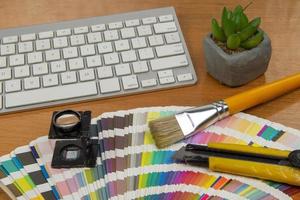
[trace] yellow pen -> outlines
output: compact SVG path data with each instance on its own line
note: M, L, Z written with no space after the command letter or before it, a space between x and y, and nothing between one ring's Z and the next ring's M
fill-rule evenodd
M176 152L173 157L177 162L182 162L193 165L204 166L214 171L229 173L238 175L251 177L278 182L285 183L292 185L300 186L300 150L290 151L261 147L255 147L243 145L220 143L209 143L208 146L197 145L193 144L188 144Z

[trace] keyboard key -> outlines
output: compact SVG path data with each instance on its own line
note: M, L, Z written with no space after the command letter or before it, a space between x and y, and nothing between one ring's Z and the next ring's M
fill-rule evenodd
M112 67L110 66L105 66L97 68L97 70L98 78L100 79L113 77Z
M31 33L29 34L25 34L21 35L21 41L24 41L22 42L27 41L31 41L36 39L36 34L35 33Z
M115 65L115 69L116 73L117 76L121 76L131 74L131 72L130 67L128 63L124 64L121 64Z
M181 82L192 80L193 80L193 77L191 73L185 73L187 74L183 74L177 75L177 78L180 83Z
M125 62L129 62L138 60L137 59L137 58L136 54L134 50L128 50L130 51L125 51L121 52L122 61Z
M66 64L64 60L59 60L61 61L57 61L51 62L50 66L52 74L53 73L63 72L67 70L66 68Z
M141 73L149 71L148 66L146 61L136 61L138 62L133 62L132 64L134 73Z
M136 36L134 29L135 28L129 27L131 28L125 28L121 29L121 35L123 39L132 38Z
M42 77L43 81L43 86L46 87L57 86L58 84L58 75L56 74L49 74L51 75L46 75ZM51 95L53 95L52 93Z
M157 84L157 83L156 79L145 79L147 80L142 80L141 83L142 87L147 87L156 86Z
M12 68L12 66L24 65L25 64L24 55L24 54L19 54L15 55L9 56L9 64Z
M178 32L173 32L175 33L171 33L165 34L166 42L169 44L180 42L180 38Z
M36 49L37 51L41 50L45 50L50 49L50 41L49 39L45 39L43 40L37 40L35 44L36 44Z
M142 23L146 25L147 24L152 24L157 22L157 21L156 17L146 17L148 18L143 18L142 21Z
M143 48L147 46L146 42L145 37L136 37L138 38L134 38L131 40L133 48L135 49L138 48Z
M110 78L108 79L103 79L99 81L100 88L100 92L104 94L107 93L115 92L120 91L120 86L118 78Z
M118 40L119 38L118 31L116 30L107 30L109 31L104 31L104 35L105 41L107 41Z
M141 36L145 36L153 34L152 33L151 26L149 25L145 25L137 27L138 35Z
M104 54L104 61L106 65L116 64L119 63L119 58L117 53L111 53L107 54Z
M21 89L21 80L19 79L15 79L17 80L13 80L5 81L5 89L6 93L20 91Z
M39 77L32 77L28 78L25 78L24 81L24 89L27 90L40 88L40 82Z
M57 37L63 36L67 36L71 35L71 29L59 29L61 30L57 30L56 33Z
M27 60L28 64L38 63L43 61L43 59L42 52L31 52L33 53L28 53L27 56Z
M128 40L117 40L119 41L115 41L115 45L116 51L120 51L129 50L130 48Z
M18 36L9 36L7 37L3 37L2 39L2 43L5 44L18 42Z
M0 110L3 108L2 97L1 95L0 98Z
M0 82L0 95L2 92L2 82Z
M151 60L150 63L152 70L158 70L172 68L186 66L188 65L188 61L187 60L186 55L177 55L179 56L175 56L162 58Z
M16 67L14 68L14 72L15 78L21 78L28 77L30 74L30 70L28 65L23 65L25 66Z
M102 41L102 37L100 32L96 32L92 33L88 33L87 35L88 43L97 43Z
M130 75L128 76L123 76L122 78L122 82L124 90L126 90L135 89L139 87L137 79L137 76L135 75Z
M159 71L158 74L160 84L167 84L174 83L175 81L172 70L165 70L163 71Z
M34 76L48 74L48 67L47 63L38 63L40 64L36 64L32 65L32 69L33 73Z
M94 56L90 56L86 58L87 67L89 68L94 67L98 67L102 65L101 57L100 55L96 55Z
M95 78L94 70L92 69L83 69L85 70L81 70L80 69L79 74L80 81L85 81L94 80Z
M109 29L118 29L123 27L123 23L121 22L112 22L114 23L109 23L108 26Z
M7 66L6 57L0 57L0 68L5 68Z
M173 73L172 70L166 70L162 71L158 71L158 77L160 78L169 77L173 77Z
M10 55L15 54L16 50L15 48L15 44L9 44L5 45L0 45L0 50L1 56L6 55Z
M83 26L81 27L75 27L74 30L74 34L77 34L88 33L88 31L89 31L87 26Z
M66 84L75 83L77 82L77 79L76 72L72 71L70 72L65 72L61 73L61 78L62 84Z
M159 16L159 20L160 22L164 22L173 21L173 15L161 15L163 16Z
M75 46L85 44L85 42L84 35L80 34L82 35L72 35L70 38L71 46Z
M126 20L125 23L126 27L129 27L136 26L140 25L140 21L138 19L134 19L132 20Z
M149 36L148 39L151 47L152 46L163 45L164 43L162 35L152 35L154 36Z
M164 22L166 23L162 23L154 24L154 29L156 34L165 33L177 31L177 26L176 28L175 22Z
M177 44L168 45L156 47L155 49L158 57L162 57L174 55L182 54L184 53L184 49L182 44L181 43L177 43Z
M102 54L106 53L110 53L113 52L112 43L110 42L102 42L104 43L99 43L97 47L98 47L98 52Z
M82 83L72 84L61 86L48 88L44 88L35 90L23 91L24 92L11 93L6 95L6 108L11 108L15 107L22 106L37 104L46 102L50 102L67 99L71 99L73 98L87 96L96 95L97 93L96 83L94 81L92 82L86 82Z
M176 82L175 81L174 77L163 77L165 78L160 78L159 80L160 84L168 84Z
M43 32L40 32L39 35L40 40L41 39L52 38L54 36L53 31L47 31Z
M139 49L138 52L139 52L139 56L141 60L154 58L154 56L153 49L151 48L142 48L144 49Z
M12 78L12 73L11 75L12 71L11 73L11 68L3 68L5 69L0 69L0 81L7 80Z
M82 56L86 56L95 55L96 51L95 53L95 48L93 44L88 44L90 45L86 45L80 46L81 57Z
M57 37L59 38L54 38L53 41L53 48L60 48L67 47L68 45L67 37Z
M60 51L57 49L53 49L55 50L49 50L45 52L46 61L50 61L59 60L60 58Z
M64 48L63 51L63 55L64 59L73 58L78 57L78 52L76 47L70 47L68 48Z
M18 43L18 47L19 53L23 53L32 52L33 50L33 43L30 41L26 42L24 42Z
M102 31L106 30L105 24L99 24L91 26L91 28L92 32Z
M80 57L79 58L69 59L69 66L70 70L74 70L83 69L84 67L83 59Z

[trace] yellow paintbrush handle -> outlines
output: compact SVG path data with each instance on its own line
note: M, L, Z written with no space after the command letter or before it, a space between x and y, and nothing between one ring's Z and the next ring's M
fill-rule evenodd
M249 90L225 99L224 100L227 104L229 106L229 110L230 114L233 114L239 112L257 105L263 103L280 96L287 93L300 87L300 73L297 73L297 74L290 76L274 82Z
M256 162L243 160L239 160L227 158L215 157L209 157L209 169L215 171L228 173L245 176L254 177L262 179L285 183L293 185L300 186L300 169L289 167L287 166Z

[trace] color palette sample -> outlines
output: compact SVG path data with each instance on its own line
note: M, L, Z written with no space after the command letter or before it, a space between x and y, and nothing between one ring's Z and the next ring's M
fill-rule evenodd
M27 146L19 147L9 155L1 156L0 161L0 183L18 199L82 199L86 200L115 199L199 199L203 200L210 199L287 199L300 198L300 188L283 184L209 171L208 169L175 163L172 158L175 152L186 143L192 143L205 145L209 142L218 142L270 147L288 150L293 150L300 146L300 131L243 113L239 113L223 120L196 134L187 140L164 149L157 149L148 127L148 122L159 117L171 115L185 107L163 107L143 108L109 113L105 113L92 120L92 131L99 137L99 153L96 168L51 169L51 163L55 140L49 140L47 136L36 139Z

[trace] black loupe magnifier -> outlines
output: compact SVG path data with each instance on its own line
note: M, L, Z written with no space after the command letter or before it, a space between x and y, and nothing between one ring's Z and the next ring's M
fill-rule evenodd
M71 110L66 110L58 112L57 112L53 117L52 121L53 125L57 131L61 136L72 136L73 134L77 134L81 124L81 114L78 112Z

